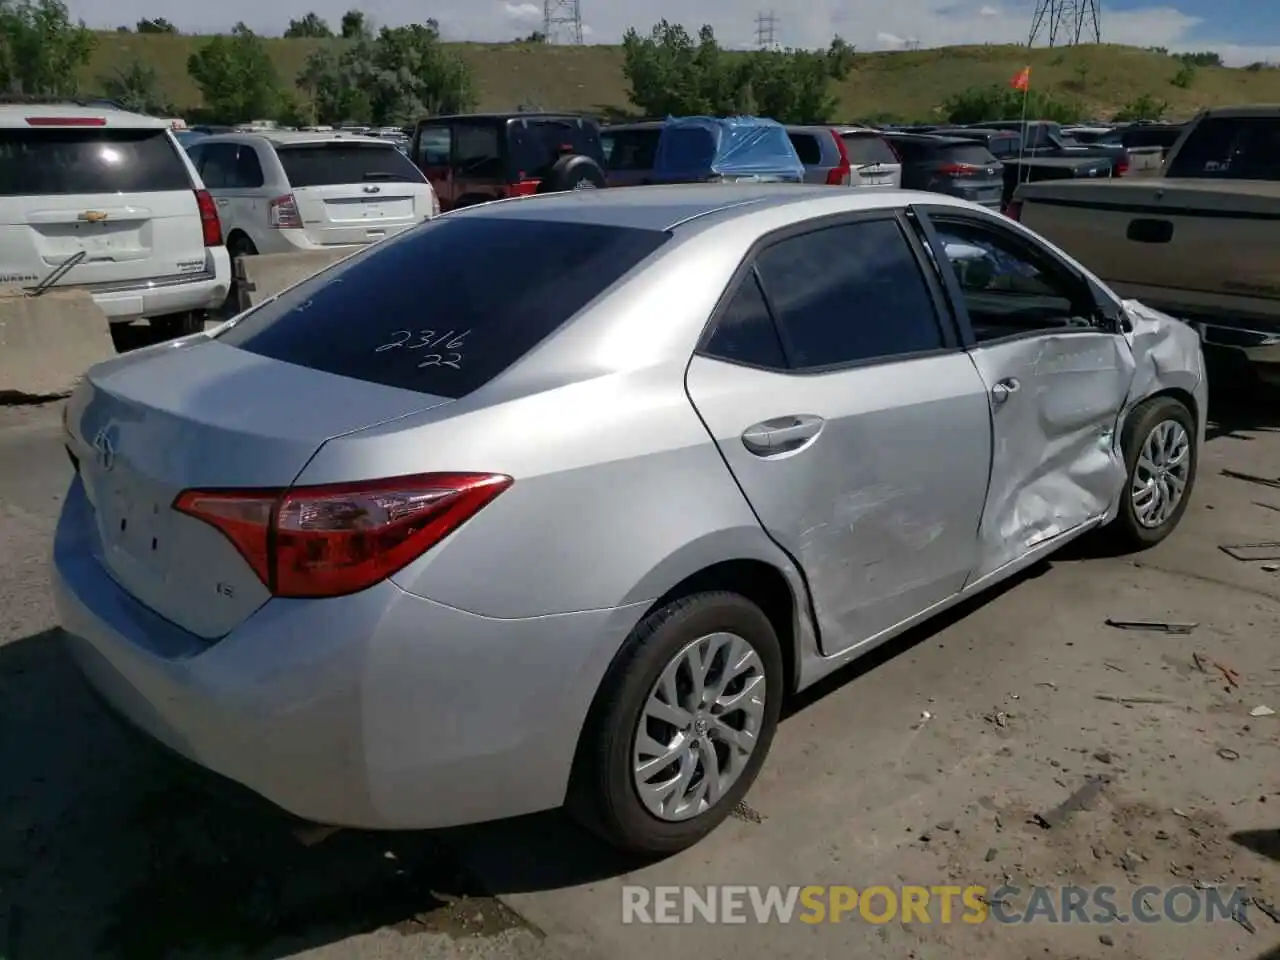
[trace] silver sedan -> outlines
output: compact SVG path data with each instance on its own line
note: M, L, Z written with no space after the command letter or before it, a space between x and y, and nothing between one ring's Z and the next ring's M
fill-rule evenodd
M1117 297L1065 253L1001 215L941 195L784 186L685 186L559 194L465 208L365 250L215 329L94 367L67 405L65 442L77 469L54 542L57 602L75 660L112 707L153 739L308 820L364 828L429 828L517 815L564 805L619 848L658 854L696 843L742 799L765 761L784 700L906 628L1012 575L1086 533L1138 550L1170 534L1187 508L1205 425L1206 397L1199 340L1184 323Z

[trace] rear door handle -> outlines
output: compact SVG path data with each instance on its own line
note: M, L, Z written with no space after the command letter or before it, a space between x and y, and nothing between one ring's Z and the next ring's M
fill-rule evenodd
M814 415L793 415L763 421L748 428L741 437L744 446L753 454L763 457L772 457L802 449L814 441L825 426L824 418Z
M1007 401L1011 396L1020 390L1021 385L1018 379L1010 377L998 381L991 389L991 395L993 402L997 405L1001 405Z

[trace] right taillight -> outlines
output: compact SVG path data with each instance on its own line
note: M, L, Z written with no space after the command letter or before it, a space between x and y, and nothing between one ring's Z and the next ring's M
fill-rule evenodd
M189 490L176 498L173 509L214 526L235 546L274 596L294 598L336 597L361 591L393 575L448 536L513 483L509 476L483 473L448 473L411 476L368 482L274 490Z
M202 227L203 242L206 247L214 247L223 245L223 240L220 221L215 203L210 193L206 189L195 190L195 194Z
M269 201L269 223L272 228L281 229L298 229L304 226L293 195L289 194L275 198Z
M985 168L974 164L966 163L949 163L941 165L938 169L938 173L947 176L964 177L977 175L983 172Z
M522 178L509 185L506 192L508 197L516 197L531 196L536 195L542 181L535 179L524 179Z

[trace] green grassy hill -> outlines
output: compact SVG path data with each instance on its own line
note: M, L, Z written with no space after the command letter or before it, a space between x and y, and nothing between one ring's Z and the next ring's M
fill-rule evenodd
M970 46L892 53L859 54L854 71L838 89L842 119L891 116L911 120L928 119L949 94L974 86L1008 82L1024 65L1031 64L1033 88L1081 99L1093 115L1106 116L1143 94L1169 103L1171 116L1185 118L1203 106L1257 102L1280 102L1280 69L1197 68L1186 87L1173 83L1181 63L1169 56L1130 47L1106 45L1030 50L1015 46ZM566 47L514 44L456 44L475 72L482 110L508 110L527 103L550 109L590 111L625 109L628 105L620 47L599 46ZM82 78L84 90L97 90L100 79L138 58L156 69L166 97L181 108L201 106L200 94L186 73L187 57L205 41L202 37L103 33ZM271 39L267 41L283 81L292 82L310 53L320 45L343 41Z

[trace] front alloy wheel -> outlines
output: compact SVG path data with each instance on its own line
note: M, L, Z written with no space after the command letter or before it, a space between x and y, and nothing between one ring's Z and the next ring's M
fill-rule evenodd
M1155 529L1167 522L1181 503L1189 481L1191 462L1191 441L1184 426L1174 419L1162 421L1152 429L1143 445L1133 474L1130 493L1137 522L1147 529Z

